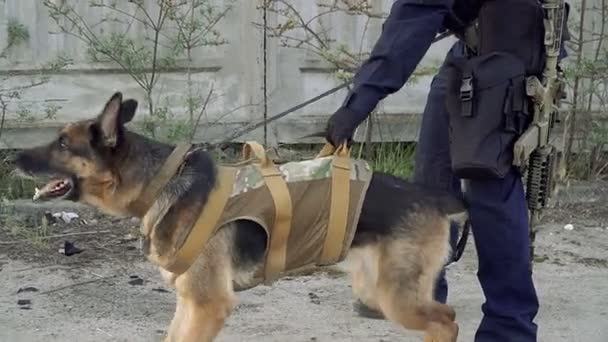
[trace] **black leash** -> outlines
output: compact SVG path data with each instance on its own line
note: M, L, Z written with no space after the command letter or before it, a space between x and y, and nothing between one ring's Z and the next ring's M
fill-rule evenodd
M457 244L455 248L452 260L452 262L456 262L459 261L463 254L468 240L468 238L470 231L471 226L470 219L467 219L463 227L462 235Z
M294 112L334 93L350 85L353 81L348 81L337 86L310 99L306 101L257 123L248 125L230 135L218 144L224 146L230 143L235 139L240 137L256 129L276 120L286 116ZM454 34L450 31L446 31L435 38L431 44L438 42ZM311 136L318 136L319 133L315 133Z
M342 84L329 90L314 97L304 102L286 110L260 122L246 126L242 129L232 134L220 143L223 145L231 142L232 140L242 136L258 128L263 126L268 123L272 122L296 111L332 94L348 86L353 81L349 81Z

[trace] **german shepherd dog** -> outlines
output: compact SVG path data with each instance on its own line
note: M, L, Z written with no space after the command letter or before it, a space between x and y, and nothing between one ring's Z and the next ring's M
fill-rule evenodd
M453 308L433 300L434 285L440 271L452 253L449 241L450 222L458 222L461 228L468 223L466 205L460 198L386 174L374 173L365 198L348 258L354 297L386 318L408 329L424 332L426 342L456 342L458 329ZM125 126L134 116L138 102L132 99L123 100L121 92L117 92L106 102L102 111L91 119L68 124L59 131L56 139L48 144L22 151L15 159L20 175L46 180L47 184L34 196L40 200L62 199L86 203L110 215L126 217L138 216L129 210L129 204L136 199L173 150L174 146L151 140L128 130ZM219 333L234 307L236 300L235 292L256 286L252 275L264 266L267 235L261 227L251 221L238 221L220 228L210 240L187 272L178 276L160 268L163 278L176 289L177 300L175 313L167 332L166 341L212 341ZM143 240L142 249L146 255L152 250L162 250L174 240L176 227L192 226L203 208L216 181L216 164L208 152L193 149L182 166L182 170L172 178L162 191L151 208L141 218L142 226L157 235L153 239Z

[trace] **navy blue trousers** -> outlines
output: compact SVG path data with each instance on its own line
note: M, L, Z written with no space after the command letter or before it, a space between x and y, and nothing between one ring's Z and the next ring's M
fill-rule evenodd
M456 194L464 195L470 206L470 215L475 244L478 255L478 269L477 276L485 296L485 301L482 306L483 318L478 328L475 338L475 342L521 342L536 341L537 326L533 321L538 311L539 304L532 278L528 231L528 216L523 185L520 174L514 169L504 179L492 180L468 180L467 191L462 194L460 188L460 180L452 175L449 147L449 131L448 114L445 107L445 95L447 82L445 69L442 67L432 82L422 120L422 125L416 152L414 179L418 182L452 191ZM438 281L435 293L436 300L446 303L448 289L444 271ZM447 58L462 55L463 44L457 42L449 52ZM452 242L458 238L457 227L452 226Z

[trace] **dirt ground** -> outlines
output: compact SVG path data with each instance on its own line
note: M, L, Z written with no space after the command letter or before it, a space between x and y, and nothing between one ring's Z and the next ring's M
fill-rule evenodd
M173 313L175 300L171 289L164 284L155 268L146 262L141 255L136 234L138 223L132 220L115 220L86 208L67 203L58 203L39 206L24 202L0 203L0 341L160 341ZM537 258L535 266L535 278L542 308L536 320L539 325L539 341L597 342L608 341L608 195L608 183L577 183L559 197L556 208L548 210L537 239ZM261 286L239 294L240 303L217 340L221 342L244 341L420 341L420 335L406 331L386 321L358 318L352 312L350 290L346 276L339 266L316 273L282 279L271 287ZM480 307L484 299L476 277L476 256L471 239L464 257L459 263L450 266L448 278L451 285L449 302L455 307L461 330L459 341L472 341L481 316ZM66 239L83 252L69 256L59 252ZM79 217L68 223L51 215L62 211L78 213Z

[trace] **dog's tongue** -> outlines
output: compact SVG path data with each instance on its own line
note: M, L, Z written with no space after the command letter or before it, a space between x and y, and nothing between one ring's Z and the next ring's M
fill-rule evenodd
M50 198L57 197L61 196L67 193L70 187L69 181L66 179L53 179L46 184L40 189L36 188L35 193L33 199L34 201L38 200L42 200Z

